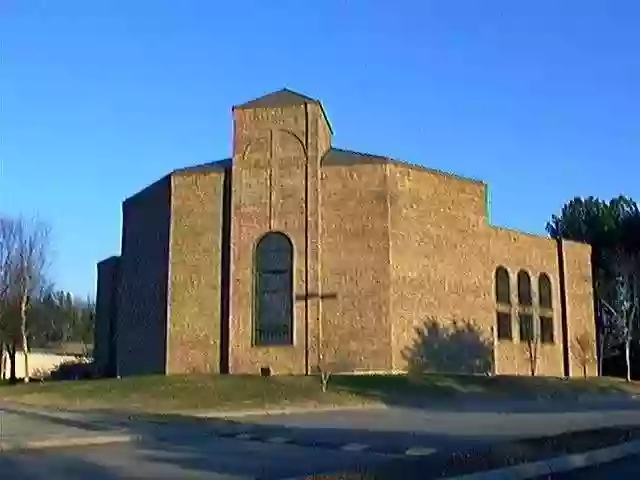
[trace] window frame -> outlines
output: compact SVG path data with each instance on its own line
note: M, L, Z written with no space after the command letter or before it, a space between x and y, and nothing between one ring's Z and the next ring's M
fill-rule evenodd
M540 343L545 344L555 344L555 323L552 314L539 314L540 334ZM545 330L544 326L545 322L542 320L547 320L549 329ZM545 335L545 331L549 333L549 335Z
M507 311L498 309L496 312L496 335L498 341L507 342L513 342L513 320L512 316L511 311ZM508 327L508 331L504 332L501 328L503 324L501 320L505 321L505 323Z
M520 343L527 343L536 341L535 323L535 317L533 313L522 311L518 312L518 317L519 337ZM524 335L526 329L523 329L524 318L530 319L530 336L528 337Z
M518 271L517 278L517 292L518 306L528 308L533 307L533 298L531 276L526 270L522 269ZM527 293L527 297L523 299L522 290L522 279L526 277Z
M511 280L509 272L507 268L503 266L499 266L495 269L494 276L494 299L496 304L500 306L512 306L511 295ZM503 280L506 280L506 302L501 298L501 294L503 289L500 288ZM502 276L503 273L506 276Z
M553 295L552 284L550 276L547 273L543 272L538 275L538 305L541 310L549 311L553 310ZM548 289L548 292L545 293L548 298L548 304L543 304L543 298L542 291Z
M254 246L252 272L253 285L252 292L253 299L252 306L252 346L265 348L274 347L292 347L295 342L295 297L294 293L295 277L295 249L291 238L282 231L270 231L259 237ZM288 312L282 322L275 325L289 331L283 335L283 341L265 339L263 324L264 307L263 302L264 293L262 289L266 275L281 275L286 276L286 292L283 291L283 301L288 307ZM286 242L281 245L286 245L287 268L272 270L262 269L261 249L271 238L277 238Z

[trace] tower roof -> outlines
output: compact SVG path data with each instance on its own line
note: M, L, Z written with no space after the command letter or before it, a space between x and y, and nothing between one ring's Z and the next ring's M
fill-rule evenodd
M263 108L274 108L293 105L301 105L307 103L321 104L318 100L293 91L285 88L271 93L270 93L234 107L240 109Z
M233 107L233 109L275 108L298 105L303 105L309 103L319 106L329 131L333 134L333 130L322 104L319 100L310 97L288 89L284 88L283 89L270 93L247 102Z

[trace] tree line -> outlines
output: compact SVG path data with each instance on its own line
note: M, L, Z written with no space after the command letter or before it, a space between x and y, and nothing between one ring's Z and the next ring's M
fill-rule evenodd
M69 293L57 290L49 275L50 259L50 229L47 224L38 220L28 220L22 217L12 217L1 215L0 223L0 374L4 375L5 356L9 359L10 377L15 382L17 353L22 352L25 374L24 382L29 382L29 353L32 348L50 347L73 341L87 344L92 342L95 311L95 305L90 299L76 300Z
M635 201L625 196L619 196L608 201L602 200L595 197L575 198L564 205L560 214L552 216L546 227L551 237L590 243L592 249L591 259L596 309L597 356L599 375L623 376L630 380L633 373L634 359L640 357L640 211Z

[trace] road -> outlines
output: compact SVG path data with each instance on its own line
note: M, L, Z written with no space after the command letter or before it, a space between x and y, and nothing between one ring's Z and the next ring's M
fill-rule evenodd
M543 477L537 480L551 479L549 480L626 480L636 478L640 478L640 455L623 459L619 461L591 468L575 470L569 473Z
M237 440L211 439L196 444L184 445L154 443L144 443L137 446L121 444L68 449L56 449L0 455L0 478L21 479L81 480L146 479L209 479L213 480L266 479L281 479L313 472L330 471L355 468L359 465L372 465L384 459L383 456L350 452L336 452L292 446L267 444Z
M170 418L160 423L145 418L133 420L95 412L85 414L6 408L2 418L2 441L6 448L31 440L70 438L89 439L96 436L129 433L144 436L140 443L41 450L21 453L8 451L0 455L0 477L20 479L90 478L94 479L133 478L201 478L224 479L256 478L273 479L369 466L393 458L427 456L437 451L486 444L511 438L543 435L613 425L640 425L640 404L627 401L588 404L488 403L450 403L420 408L395 408L250 416L231 420Z

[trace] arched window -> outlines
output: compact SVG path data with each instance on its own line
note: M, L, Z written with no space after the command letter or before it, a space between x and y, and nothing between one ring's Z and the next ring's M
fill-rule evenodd
M499 340L512 340L511 315L510 280L509 273L505 267L499 266L495 272L495 296L497 307L496 317L497 331L497 336Z
M545 273L540 273L538 280L538 291L540 314L540 335L542 343L554 343L554 330L552 292L550 277Z
M501 266L496 269L495 276L495 291L496 303L506 305L511 305L510 290L510 281L509 274L506 268Z
M523 306L532 306L531 280L529 275L525 270L520 270L517 276L518 292L518 303Z
M254 271L255 280L254 345L293 345L293 245L289 238L284 234L277 232L270 232L263 236L256 245Z
M541 273L538 280L538 286L539 304L540 308L545 309L552 309L552 299L551 282L549 276L545 273Z

